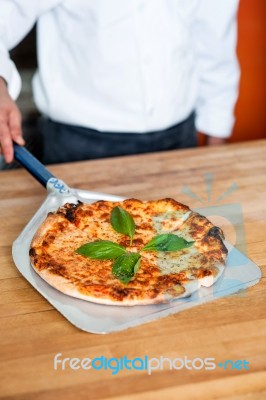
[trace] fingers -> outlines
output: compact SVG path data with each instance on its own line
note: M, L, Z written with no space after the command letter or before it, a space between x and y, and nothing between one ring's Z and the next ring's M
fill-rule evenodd
M22 129L21 125L22 119L19 109L16 108L10 112L9 120L9 124L11 136L13 141L20 145L24 145L26 143L25 142L22 136Z
M2 153L7 163L12 162L14 156L13 145L13 141L21 145L25 144L25 143L22 137L21 120L21 114L16 104L10 96L7 89L7 85L5 81L0 77L0 153Z
M13 156L14 154L13 149L13 145L9 127L6 121L0 121L0 135L1 153L2 153L4 157L6 162L9 163L13 161Z
M22 137L21 119L21 115L19 110L15 104L9 110L4 112L3 109L0 115L0 153L2 153L4 157L6 162L9 163L13 161L14 156L13 145L13 140L20 145L24 145L26 143Z

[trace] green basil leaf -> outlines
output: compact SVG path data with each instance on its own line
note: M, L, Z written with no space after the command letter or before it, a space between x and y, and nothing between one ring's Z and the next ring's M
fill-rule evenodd
M112 272L114 276L122 282L126 284L132 279L138 270L140 264L141 258L140 254L136 253L127 253L118 257L114 262L112 268Z
M142 251L175 251L184 249L193 245L194 241L189 242L182 238L174 234L163 234L156 236L148 243L142 248Z
M104 260L115 259L125 253L126 253L126 249L122 246L118 244L111 241L103 240L101 240L93 242L87 243L78 248L76 251L78 254L94 259Z
M122 208L118 206L112 210L111 215L110 221L113 228L113 229L119 233L125 234L125 235L129 236L131 240L130 244L132 244L133 237L135 232L135 228L136 226L134 221L132 217L127 211Z

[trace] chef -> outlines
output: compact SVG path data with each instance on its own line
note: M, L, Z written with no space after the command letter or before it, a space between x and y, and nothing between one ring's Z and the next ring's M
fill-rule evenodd
M43 137L43 163L55 163L197 146L197 131L206 134L208 145L223 143L231 134L234 123L234 108L238 93L239 69L236 53L238 0L37 0L0 0L0 149L7 163L13 160L13 141L24 146L21 124L21 114L15 102L21 90L21 79L15 65L9 56L9 50L18 44L37 22L37 44L38 68L33 79L33 90L36 106L43 116L40 123L40 130Z

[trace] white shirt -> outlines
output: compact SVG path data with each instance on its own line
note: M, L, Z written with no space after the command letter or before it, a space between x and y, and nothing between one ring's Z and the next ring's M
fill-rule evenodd
M14 99L19 95L21 84L18 72L7 51L17 45L37 21L38 70L33 78L33 92L38 109L54 120L105 131L132 132L140 133L164 129L184 120L195 108L197 115L196 124L199 131L218 137L229 137L234 123L233 111L238 91L239 68L235 52L236 42L236 16L239 0L0 0L0 75L7 81L9 92Z

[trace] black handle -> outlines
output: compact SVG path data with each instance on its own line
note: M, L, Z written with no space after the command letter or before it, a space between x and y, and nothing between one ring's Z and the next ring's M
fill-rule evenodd
M45 187L46 187L47 183L50 178L54 178L54 175L51 174L40 161L35 158L25 147L17 145L18 144L14 143L14 156L17 161L27 170L29 171L31 175L35 178Z

